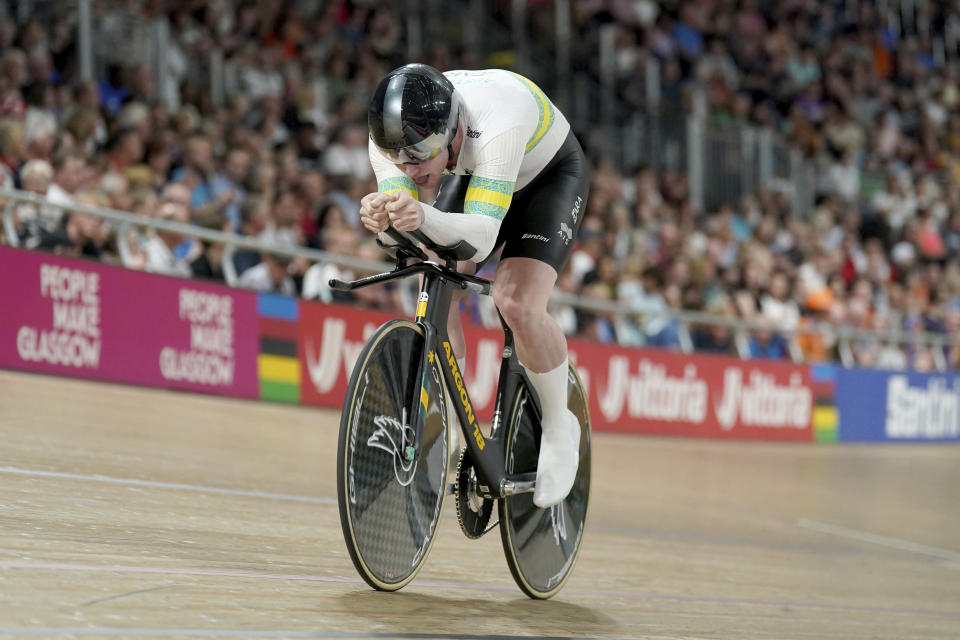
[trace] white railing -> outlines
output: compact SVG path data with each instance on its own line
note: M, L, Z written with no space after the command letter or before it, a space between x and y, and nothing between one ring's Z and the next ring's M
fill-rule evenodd
M737 318L723 318L709 313L672 310L666 313L644 313L623 303L571 295L555 290L550 298L554 305L569 306L613 317L615 324L663 317L677 325L679 349L686 354L694 351L691 329L696 326L723 326L733 330L736 353L743 359L749 359L749 334L754 331L772 332L788 337L790 359L797 363L804 362L804 356L797 340L800 335L818 333L835 340L841 364L848 367L856 365L853 346L858 341L878 341L884 344L930 348L935 366L940 372L947 369L944 347L960 344L960 337L928 332L906 332L899 330L889 330L882 333L822 323L800 328L771 328L769 324ZM364 272L392 270L392 263L375 261L298 246L278 244L233 233L225 233L189 224L168 221L117 210L77 204L66 206L56 205L34 193L0 188L0 202L3 206L2 226L8 244L16 245L18 241L12 213L18 204L32 204L39 207L53 207L99 217L114 224L119 237L125 236L127 231L137 228L166 231L225 245L229 249L245 249L307 259L315 262L330 263ZM126 259L121 248L121 260ZM118 249L124 243L118 240Z

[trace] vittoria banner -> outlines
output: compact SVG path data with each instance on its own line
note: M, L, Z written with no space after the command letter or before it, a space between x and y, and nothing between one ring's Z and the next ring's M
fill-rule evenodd
M652 434L808 441L812 439L812 415L814 399L808 368L774 361L750 361L702 355L693 356L652 349L627 349L571 340L570 352L588 389L592 421L596 429Z
M570 354L588 391L593 429L648 434L792 440L811 440L814 400L808 368L768 361L742 361L731 358L682 355L664 351L631 349L601 345L585 341L570 340ZM367 337L391 316L344 306L304 303L300 336L304 388L302 394L304 403L332 407L341 406L349 376ZM491 420L504 337L497 331L466 327L467 356L464 374L473 406L482 419Z

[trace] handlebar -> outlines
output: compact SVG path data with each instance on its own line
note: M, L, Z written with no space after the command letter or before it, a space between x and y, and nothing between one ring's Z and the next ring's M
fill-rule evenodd
M462 240L452 245L439 245L419 230L408 232L402 232L388 226L386 233L392 238L398 242L398 246L402 247L416 257L424 260L428 258L411 238L415 239L446 261L457 260L465 260L472 257L476 254L476 249L469 243Z
M396 246L379 243L386 249L394 251L397 264L393 271L375 275L348 282L337 279L330 279L329 286L335 290L348 291L401 278L420 273L433 272L455 283L464 290L483 295L490 295L492 285L490 281L456 271L456 262L474 256L476 249L465 240L449 246L439 245L420 231L404 232L388 227L386 233L397 242ZM428 260L429 256L417 245L414 239L422 243L446 262L442 266ZM409 259L415 259L420 261L408 265Z

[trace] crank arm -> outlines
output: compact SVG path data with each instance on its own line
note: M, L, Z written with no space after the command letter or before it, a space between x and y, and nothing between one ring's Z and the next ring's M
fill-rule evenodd
M520 494L534 492L536 483L536 472L520 474L506 478L501 481L499 494L503 497Z

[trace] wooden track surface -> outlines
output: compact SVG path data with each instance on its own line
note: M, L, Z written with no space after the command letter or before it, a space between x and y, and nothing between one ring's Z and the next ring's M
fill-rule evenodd
M528 601L512 583L496 531L476 542L461 536L449 501L439 537L423 571L411 585L397 594L375 593L360 581L346 553L334 494L338 412L230 400L0 371L0 637L499 638L515 637L703 639L869 638L898 640L960 638L960 446L828 446L706 441L595 435L592 502L583 552L571 580L557 598L544 602Z

